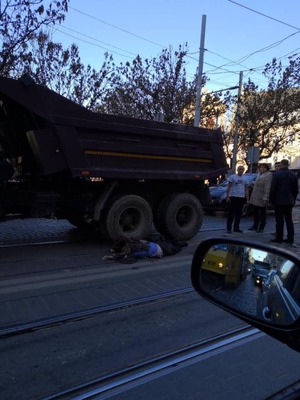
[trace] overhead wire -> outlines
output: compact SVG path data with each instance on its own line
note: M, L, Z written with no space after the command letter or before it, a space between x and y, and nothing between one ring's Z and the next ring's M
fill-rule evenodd
M133 57L130 57L126 55L119 53L110 49L105 48L105 47L98 44L94 43L88 41L77 37L73 35L67 34L69 33L64 32L57 28L55 28L55 31L59 32L74 39L75 39L88 44L101 48L107 51L113 52L115 54L120 55L120 56L129 58L133 59Z
M266 51L270 50L272 48L276 47L292 36L293 36L299 33L300 31L298 32L296 32L280 40L253 52L249 54L244 56L238 60L237 61L233 61L229 60L231 62L229 63L223 64L220 66L215 68L217 68L217 69L233 65L230 63L234 62L234 64L238 65L242 65L241 63L243 62L255 54ZM250 71L256 69L256 67L250 67L252 68L246 67L245 71ZM219 55L214 53L214 54L223 58L225 58ZM215 70L211 71L206 71L211 73L215 71Z
M274 43L261 49L254 52L253 52L247 56L245 56L239 60L239 62L243 62L244 61L253 55L262 52L267 51L275 47L276 47L281 44L286 40L291 37L299 33L300 33L300 31L298 31Z
M190 56L191 55L188 55L192 53L188 53L186 56L186 57L195 61L199 62L199 60L194 57ZM204 61L204 64L215 68L219 68L218 66L208 63ZM223 71L227 73L229 72L231 73L235 73L235 71L230 71L226 69L223 68ZM205 51L207 51L206 48Z
M243 57L236 61L228 60L231 63L224 64L220 67L222 68L227 66L236 65L241 65L245 68L241 63L245 61L253 55L258 53L261 52L267 51L282 44L284 41L297 34L300 32L300 28L297 27L272 17L266 14L262 13L250 8L243 5L232 0L229 0L229 1L247 9L258 14L275 21L285 25L293 28L297 30L297 32L293 33L282 39L254 52L250 53L250 54ZM243 72L250 74L250 73L257 72L259 69L264 70L265 66L261 67L255 67L250 68L246 67L247 68ZM226 58L219 55L215 53L211 52L211 53L226 59ZM206 71L206 75L208 73L213 73L213 71ZM284 56L283 55L280 59L284 58ZM288 54L295 53L296 52L292 52Z
M132 36L136 37L140 39L148 42L163 48L167 47L163 45L141 36L133 33L125 29L119 27L96 17L81 11L75 8L70 6L69 8L83 15L87 16L100 22L116 29L126 33Z
M230 70L223 68L228 66L239 65L244 68L243 72L250 73L258 72L260 69L263 70L265 66L259 67L254 67L250 68L242 64L242 63L253 55L260 52L267 51L281 44L281 43L299 32L296 32L270 45L244 56L238 60L234 61L208 50L209 53L216 55L228 61L228 63L218 66L204 61L204 64L214 68L215 69L206 71L205 74L224 74L229 73L234 75L239 74L239 71ZM139 39L163 48L166 48L166 46L148 39L115 25L84 12L73 7L68 7L74 11L114 28ZM93 45L123 57L133 58L102 46L70 35L57 29L57 30L66 35L89 44ZM263 16L291 27L300 31L299 28L286 23L242 5L237 2L230 0L229 1ZM90 39L94 40L121 51L135 56L135 54L124 49L119 48L108 43L102 42L96 39L69 28L65 28ZM190 59L198 62L197 58L190 56L193 54L197 54L198 52L193 53L187 53L186 57Z
M257 82L265 83L266 79L262 74L262 73L265 69L266 65L262 65L264 66L260 66L249 68L243 69L244 77L245 78L251 74L258 73L256 74L262 75L261 78L260 79L256 78L256 82L259 83ZM240 61L244 61L252 55L256 53L256 52L265 51L269 48L271 48L275 47L291 36L292 36L298 33L298 32L295 33L287 37L264 48L252 53L247 56L244 56L242 59L238 60L237 65L241 65L239 63ZM216 68L212 70L205 71L206 76L217 75L223 74L225 73L218 68ZM295 50L287 54L277 59L280 60L286 58L289 54L293 54L298 50ZM231 65L230 63L228 64L224 64L220 67L222 67L222 70L224 66ZM230 79L232 78L227 77ZM212 83L212 81L209 82Z
M140 39L164 48L165 46L159 43L153 41L141 36L115 25L91 15L75 8L74 7L70 7L70 8L79 13L95 20L102 23L124 32ZM218 69L222 69L226 72L236 73L236 71L229 71L222 68L228 65L233 65L231 64L226 64L219 66L215 66L215 65L204 62L205 64L213 67ZM229 60L227 60L236 65L242 65L240 64L242 63ZM188 54L187 53L187 58L189 58L193 60L198 61L196 58L192 57ZM252 54L256 54L254 52L249 55L244 57L249 58ZM248 68L244 66L245 70L249 70L252 68ZM125 51L126 53L126 50L120 49L121 51ZM226 59L225 57L222 58ZM260 51L262 50L257 50Z
M60 28L62 28L70 31L80 35L89 39L91 39L95 41L103 44L107 46L109 46L113 48L124 52L130 54L134 56L136 56L136 54L121 48L113 45L106 42L104 42L91 36L84 34L76 30L69 28L65 26L64 26ZM59 31L62 33L63 33L60 29ZM91 44L93 44L92 42ZM106 49L105 47L104 49Z
M166 48L166 46L143 37L127 30L119 27L115 25L93 16L87 13L81 11L76 8L72 7L68 7L81 14L96 20L97 21L107 25L131 35L140 39L156 45L162 48ZM187 54L186 57L193 60L198 62L199 61L195 58ZM215 68L219 68L217 66L204 62L208 65ZM224 69L225 72L236 73L235 71L229 71Z
M237 62L229 59L223 56L213 52L211 50L207 50L207 52L208 52L219 57L228 61L234 65L239 65L243 67L244 68L248 69L248 67L243 65L243 64ZM228 64L226 65L230 65L232 64Z
M241 4L237 2L232 0L228 0L228 1L246 9L247 9L250 11L260 15L264 17L275 21L282 24L293 28L299 31L300 29L299 27L296 27L292 25L280 20L263 13L260 12L251 8Z

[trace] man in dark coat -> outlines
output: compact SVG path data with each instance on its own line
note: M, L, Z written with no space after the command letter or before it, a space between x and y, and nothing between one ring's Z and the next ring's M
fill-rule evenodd
M291 244L294 242L294 226L292 218L292 210L294 206L298 192L298 180L296 175L288 169L289 164L288 160L285 159L281 161L279 170L274 173L271 185L270 194L270 204L274 204L276 225L276 237L270 242L279 243L283 242ZM287 234L287 238L283 240L284 226L284 220L286 224Z

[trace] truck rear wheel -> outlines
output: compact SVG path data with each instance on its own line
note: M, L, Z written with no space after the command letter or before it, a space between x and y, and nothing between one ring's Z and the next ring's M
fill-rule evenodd
M106 212L105 225L105 230L109 238L114 241L121 236L130 237L142 238L148 235L151 229L153 221L153 217L151 208L147 201L141 197L136 195L125 195L111 200L110 205Z
M201 227L203 220L203 210L200 201L193 195L189 193L176 193L167 197L163 200L158 208L155 220L155 225L158 231L170 238L181 240L188 240L196 235Z

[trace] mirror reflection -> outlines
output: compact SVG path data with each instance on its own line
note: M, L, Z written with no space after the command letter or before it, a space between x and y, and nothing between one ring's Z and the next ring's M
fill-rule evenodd
M220 303L230 307L249 316L254 317L262 321L269 322L282 326L288 326L297 320L300 316L300 271L299 266L275 253L262 251L255 248L222 243L218 243L211 247L206 254L201 267L200 277L202 289Z

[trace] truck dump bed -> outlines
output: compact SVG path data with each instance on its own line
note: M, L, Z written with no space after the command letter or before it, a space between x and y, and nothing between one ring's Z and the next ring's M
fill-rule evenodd
M18 80L0 77L0 144L6 158L15 157L22 157L25 171L40 176L62 174L72 177L91 177L119 179L136 179L199 180L218 176L227 172L227 166L224 154L221 134L220 130L211 130L182 125L159 122L94 113L61 96L45 87L38 85L27 75Z

